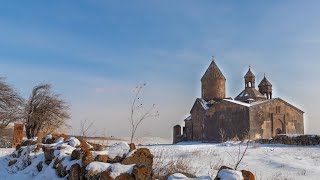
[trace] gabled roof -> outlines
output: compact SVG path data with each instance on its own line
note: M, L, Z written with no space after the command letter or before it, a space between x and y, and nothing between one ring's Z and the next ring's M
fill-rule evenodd
M196 106L197 105L199 104L202 109L206 111L207 110L209 109L208 104L205 100L201 98L197 98L194 104L191 109L190 114Z
M255 76L251 70L250 66L249 69L245 76L244 75L245 79L247 77L255 77Z
M258 86L258 87L265 86L272 86L272 84L268 81L266 77L264 75L264 77Z
M222 100L225 101L236 104L247 107L250 107L262 105L269 102L276 101L276 100L280 101L285 104L302 113L304 113L304 111L302 111L302 110L287 102L280 98L275 98L267 100L257 102L249 103L242 102L237 100L225 99Z
M263 104L267 102L278 100L291 107L294 109L295 109L300 112L303 113L305 112L295 106L280 98L274 98L267 101L263 101L258 103L253 103L253 105L258 105Z
M190 121L192 118L190 114L189 116L184 119L184 121Z
M211 78L222 79L226 80L226 79L217 65L214 60L213 60L209 66L205 73L201 79L201 81L204 79Z
M236 104L243 106L249 107L252 105L249 103L247 103L235 100L229 99L223 99L223 101L225 101Z

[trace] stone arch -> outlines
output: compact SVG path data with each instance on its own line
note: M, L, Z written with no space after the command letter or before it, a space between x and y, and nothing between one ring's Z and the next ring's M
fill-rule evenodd
M285 132L285 128L284 124L285 126L284 121L284 119L282 119L278 118L274 120L273 125L273 136L276 136L278 134L283 134L287 132Z

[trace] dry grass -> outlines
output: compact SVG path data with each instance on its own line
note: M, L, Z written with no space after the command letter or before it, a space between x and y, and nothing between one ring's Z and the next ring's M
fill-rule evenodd
M269 178L266 179L269 180L291 180L294 178L292 178L287 174L289 173L280 172L278 172L274 174Z
M191 168L190 163L191 165L191 160L186 158L183 158L181 157L175 160L171 160L167 162L165 162L165 160L164 156L165 152L163 151L159 152L161 153L155 155L154 157L153 172L154 172L153 179L166 180L168 177L169 176L175 173L180 173L184 174L189 177L195 177L195 175L193 174L197 173Z
M212 177L216 176L216 175L218 172L221 166L223 165L224 161L223 159L219 159L219 160L214 162L210 162L210 168L208 174L209 175Z
M299 171L298 169L297 175L300 176L306 176L307 172L307 170L305 169L300 169Z

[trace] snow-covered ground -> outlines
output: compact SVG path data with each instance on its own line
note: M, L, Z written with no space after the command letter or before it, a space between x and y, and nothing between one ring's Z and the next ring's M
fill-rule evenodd
M135 138L133 142L137 145L146 145L163 144L172 144L172 139L167 139L159 137L138 137L140 138ZM87 139L88 142L90 142L105 145L110 146L114 144L114 143L121 142L126 142L130 143L130 137L115 137L117 138L95 139Z
M253 172L258 180L279 179L295 179L299 180L303 179L314 180L319 179L320 175L320 146L305 146L271 145L251 144L248 149L239 168L240 170L244 169ZM147 137L145 142L141 142L142 146L149 148L154 156L154 160L155 164L164 164L174 161L180 161L190 173L194 173L198 176L215 176L219 167L222 165L233 167L238 158L239 146L242 153L245 148L245 144L238 145L238 143L230 142L219 144L187 143L183 143L175 145L169 145L169 141L160 143L154 143L152 146L152 139L156 142L157 138L148 139ZM0 149L0 179L21 179L21 177L26 180L35 178L24 175L22 170L21 175L15 174L13 177L7 170L7 161L4 159L6 155L11 153L14 149ZM51 180L56 178L54 177L50 177Z
M250 144L238 170L249 170L254 173L257 179L295 179L300 180L304 179L309 180L315 180L320 179L320 146L308 146L304 147L300 146L278 145L272 145ZM177 145L153 145L147 146L155 156L155 162L159 161L159 159L165 159L166 162L171 161L182 160L185 164L189 164L190 173L194 173L198 176L203 176L208 175L215 176L219 167L222 165L233 167L238 158L239 147L239 143L210 144L192 143L182 143ZM240 144L240 151L243 152L246 146L245 144Z

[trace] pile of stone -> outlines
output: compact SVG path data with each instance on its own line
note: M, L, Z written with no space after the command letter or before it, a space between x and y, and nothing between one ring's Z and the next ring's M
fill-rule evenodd
M296 145L305 146L316 145L320 145L320 135L293 135L279 134L273 138L267 139L259 139L254 142L256 142L262 144L279 144Z
M16 145L16 151L13 152L8 160L8 166L10 166L13 172L22 170L32 166L33 167L28 169L36 169L39 176L49 172L55 170L58 177L66 177L70 180L88 179L92 180L99 179L103 180L122 179L135 180L133 179L148 180L152 178L152 174L153 156L147 148L141 148L137 149L134 144L128 144L124 142L115 144L107 149L95 144L91 144L79 138L70 137L63 135L49 135L42 140L42 143L38 143L34 140L29 140L25 141L20 145Z
M218 172L216 178L215 176L214 180L255 180L255 177L253 173L249 171L245 170L238 171L226 166L221 166L221 167Z

